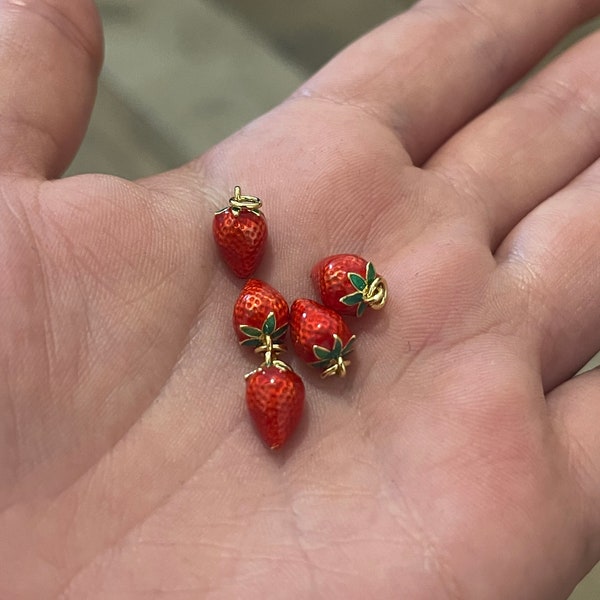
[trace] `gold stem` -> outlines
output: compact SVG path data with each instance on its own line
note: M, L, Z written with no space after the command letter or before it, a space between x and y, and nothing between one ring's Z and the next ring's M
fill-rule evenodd
M275 365L276 367L278 353L279 354L286 350L283 345L274 343L272 336L263 334L262 338L263 344L255 349L255 353L265 355L262 365L268 367Z
M341 355L337 360L321 373L321 378L325 379L326 378L332 376L337 376L341 378L345 377L347 373L347 368L350 364L350 361L345 360Z
M230 198L229 203L235 214L238 214L242 209L253 210L259 210L262 206L262 201L257 197L245 195L242 195L240 186L234 186L234 194L232 198Z

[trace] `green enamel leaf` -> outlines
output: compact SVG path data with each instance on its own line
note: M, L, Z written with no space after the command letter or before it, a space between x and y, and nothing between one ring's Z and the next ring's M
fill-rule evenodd
M370 262L367 263L366 272L366 281L367 285L368 285L372 284L375 280L377 275L376 272L374 265Z
M339 336L334 334L334 345L332 349L331 354L335 357L341 356L343 348L343 345L340 337Z
M277 340L285 335L287 331L288 326L289 325L285 324L273 332L272 337L275 340Z
M365 279L358 274L354 273L348 273L348 277L355 289L359 291L363 291L367 285Z
M312 367L318 368L322 368L329 367L331 363L331 359L324 359L326 360L321 360L316 362L310 363Z
M363 292L355 292L340 298L340 302L347 306L353 306L359 304L363 301Z
M261 340L257 338L248 338L248 339L241 341L239 345L244 346L256 348L260 346L261 344Z
M244 325L240 325L239 327L242 333L250 338L259 338L262 336L263 332L259 329L250 326Z
M364 313L367 307L367 304L364 302L360 303L357 310L357 317L361 317Z
M343 348L342 352L342 356L345 356L351 352L352 352L356 340L356 336L354 334L347 343L345 347Z
M313 345L313 352L316 358L317 358L322 361L327 361L331 360L332 356L331 355L331 351L325 348L321 347L317 345Z
M274 312L270 312L263 325L262 329L262 333L266 335L272 335L275 330L276 320Z

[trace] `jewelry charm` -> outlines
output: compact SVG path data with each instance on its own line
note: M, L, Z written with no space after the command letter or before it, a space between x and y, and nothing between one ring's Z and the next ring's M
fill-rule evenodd
M387 285L385 279L377 274L376 270L372 263L356 255L350 254L338 254L322 260L313 267L311 277L324 305L344 315L362 316L368 306L375 310L383 309L387 299Z
M266 221L261 211L262 201L254 196L242 196L240 186L235 186L234 191L234 196L230 198L228 206L216 212L213 222L213 233L215 241L226 263L239 278L247 278L257 269L265 250L268 234Z
M346 358L353 348L356 337L351 331L338 313L309 299L296 299L292 305L290 312L290 333L293 346L299 357L312 366L322 369L322 378L335 375L343 378L350 363Z
M240 345L254 348L261 352L270 344L275 345L281 341L287 332L289 320L289 308L285 299L279 291L261 280L255 279L249 279L244 286L234 306L233 317L233 323Z
M261 437L270 449L278 449L285 443L297 427L302 415L305 396L305 389L301 378L284 363L278 361L278 365L262 366L247 376L246 381L246 401L249 412Z
M257 279L249 279L235 303L233 314L233 323L240 345L253 348L256 353L264 355L264 360L258 368L246 375L246 402L251 416L261 437L271 449L279 448L285 443L297 427L303 412L305 393L304 385L300 377L285 363L277 357L286 349L281 343L287 331L289 320L289 311L287 302L275 288Z

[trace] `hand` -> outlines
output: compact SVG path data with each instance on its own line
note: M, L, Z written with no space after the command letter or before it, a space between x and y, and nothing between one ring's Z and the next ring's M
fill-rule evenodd
M547 67L515 94L487 108L571 28L600 11L600 1L528 0L428 0L352 45L282 105L180 170L133 183L97 174L55 181L78 148L92 105L101 52L100 24L90 0L3 2L0 40L2 193L0 211L0 597L12 599L259 598L562 599L600 556L600 376L595 372L570 379L600 345L600 115L600 37L592 36ZM271 454L256 437L245 410L243 376L257 361L235 344L229 314L241 286L219 261L210 233L213 210L223 206L235 185L261 197L272 235L268 258L257 274L280 289L289 300L312 293L307 273L318 259L335 252L355 252L370 258L388 279L391 297L385 310L353 324L360 340L348 379L327 382L295 362L307 386L307 410L300 431L282 454Z

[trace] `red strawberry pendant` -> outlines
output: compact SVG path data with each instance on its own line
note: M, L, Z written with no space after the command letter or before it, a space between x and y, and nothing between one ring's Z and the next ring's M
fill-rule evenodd
M296 299L292 305L290 312L290 328L291 340L297 355L310 365L323 370L322 377L337 375L341 377L345 376L347 367L351 363L345 358L352 350L356 338L338 313L309 299Z
M239 295L233 308L233 327L241 346L248 346L256 352L265 354L265 364L271 366L278 354L284 350L281 342L285 336L290 318L290 310L284 297L273 287L259 279L249 279Z
M266 221L260 209L262 205L261 199L250 196L242 196L240 188L236 185L233 196L229 201L229 206L215 213L213 224L213 232L214 238L223 258L235 275L241 278L247 278L256 270L264 254L268 233Z
M324 305L344 315L362 316L368 306L376 310L383 308L387 299L387 285L385 281L377 272L373 264L359 256L351 254L339 254L327 258L314 265L311 274L312 279Z
M304 405L305 393L304 385L300 377L288 368L281 366L268 366L259 368L247 376L246 383L246 402L251 416L261 437L270 449L280 448L289 438L297 427L302 415Z
M286 335L289 319L289 308L287 302L279 291L261 280L255 279L249 279L242 290L234 306L233 315L233 324L235 332L241 345L256 348L260 348L268 342L269 337L274 344L280 341Z

